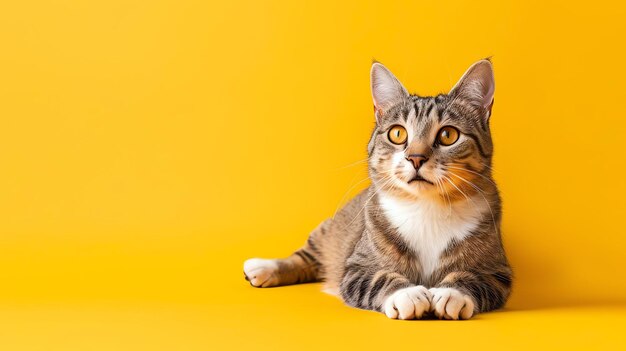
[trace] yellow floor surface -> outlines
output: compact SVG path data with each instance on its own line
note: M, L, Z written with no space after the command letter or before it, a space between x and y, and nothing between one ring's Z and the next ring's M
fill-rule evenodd
M457 350L461 349L494 350L616 350L625 348L626 306L580 306L521 309L508 308L497 312L482 314L468 321L393 321L381 314L349 308L333 297L320 292L320 284L315 284L267 289L251 288L245 281L232 278L220 291L214 292L204 300L158 302L106 301L53 302L4 304L0 307L0 350L309 350L326 350L330 349L353 350L428 349Z

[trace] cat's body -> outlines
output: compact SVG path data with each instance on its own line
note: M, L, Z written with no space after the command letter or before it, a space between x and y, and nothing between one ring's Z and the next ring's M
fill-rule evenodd
M430 311L440 318L467 319L477 312L489 311L504 305L511 289L511 271L504 253L499 232L501 207L497 188L491 177L492 146L488 123L493 97L493 75L490 61L482 60L471 67L450 94L427 97L409 95L397 79L382 65L374 64L372 71L372 87L377 123L368 147L368 164L372 185L355 197L331 219L325 221L311 233L305 246L286 259L278 260L250 259L244 265L244 273L253 286L267 287L323 280L326 291L336 294L351 306L384 312L390 318L410 319L419 318Z

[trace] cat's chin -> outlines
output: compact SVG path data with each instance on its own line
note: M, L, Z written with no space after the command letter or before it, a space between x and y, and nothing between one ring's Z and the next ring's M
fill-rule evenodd
M426 179L419 175L415 175L412 179L408 181L408 184L412 185L413 184L423 184L434 185L434 183Z
M438 198L437 186L430 182L425 180L410 180L410 181L402 183L391 189L387 189L383 191L386 195L402 200L410 201L428 199L434 199Z
M410 189L411 189L410 194L417 199L424 199L433 198L437 197L437 187L432 183L425 181L413 181L407 184Z

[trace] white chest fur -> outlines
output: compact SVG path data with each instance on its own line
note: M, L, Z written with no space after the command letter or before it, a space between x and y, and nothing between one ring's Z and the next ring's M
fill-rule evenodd
M410 202L393 198L389 196L381 195L380 202L386 216L407 244L418 254L422 268L422 272L427 279L437 269L441 253L446 249L453 239L462 240L477 227L482 217L482 208L483 201L459 201L451 206L440 204L432 201L424 200Z

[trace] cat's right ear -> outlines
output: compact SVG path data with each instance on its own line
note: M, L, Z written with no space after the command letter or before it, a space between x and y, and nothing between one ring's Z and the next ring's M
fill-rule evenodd
M396 77L383 65L377 62L372 65L370 74L371 82L371 88L377 122L382 118L386 110L409 96L408 92Z

